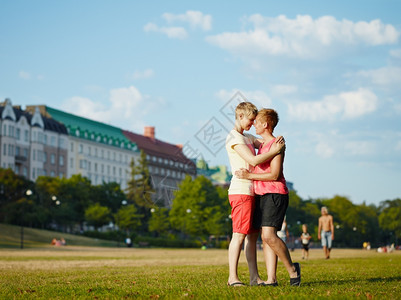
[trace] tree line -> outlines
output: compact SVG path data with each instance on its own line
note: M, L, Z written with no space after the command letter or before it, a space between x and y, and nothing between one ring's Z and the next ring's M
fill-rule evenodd
M126 190L122 190L119 184L114 182L92 185L90 180L80 175L74 175L70 178L65 178L41 176L34 182L16 174L10 169L0 169L0 222L16 225L90 235L122 242L125 237L146 241L159 246L188 246L224 240L220 245L226 248L231 231L230 207L226 188L214 186L210 180L203 176L192 178L188 176L182 181L175 193L171 208L161 207L152 202L153 190L144 152L142 152L139 160L131 162L130 179ZM397 239L401 233L401 199L381 201L380 205L353 204L348 198L343 196L321 199L302 199L295 191L291 191L289 206L287 212L287 222L291 235L297 238L301 235L301 225L306 223L314 242L318 243L317 236L317 227L321 206L327 206L334 219L336 247L361 247L363 242L368 241L374 247L392 243L399 244Z

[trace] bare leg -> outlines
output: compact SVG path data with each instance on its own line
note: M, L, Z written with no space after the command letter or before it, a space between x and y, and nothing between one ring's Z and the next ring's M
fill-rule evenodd
M229 274L228 283L230 284L236 282L240 282L240 280L238 276L238 263L241 251L242 245L244 241L245 237L245 234L237 233L233 233L231 241L229 247L228 255L229 265Z
M327 247L325 246L323 246L323 249L326 260L329 256L329 252Z
M246 235L245 244L245 253L248 265L250 277L250 285L256 285L262 281L259 276L257 265L257 248L256 250L257 239L259 235L259 232L255 233Z
M262 238L270 247L278 257L282 261L290 276L290 278L296 278L298 275L293 264L287 247L285 243L277 236L275 227L262 227Z
M265 241L263 241L263 248L264 256L266 267L268 278L266 282L270 284L273 283L277 282L276 276L277 266L278 257L275 253Z

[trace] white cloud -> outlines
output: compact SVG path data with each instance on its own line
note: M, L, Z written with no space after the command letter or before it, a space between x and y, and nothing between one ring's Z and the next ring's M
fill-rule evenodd
M397 59L401 58L401 49L392 49L394 50L390 50L390 56L394 57L395 58L399 58Z
M371 70L365 70L357 72L356 75L363 78L367 79L373 84L380 86L400 86L401 84L401 68L399 67L384 67L379 69Z
M151 69L146 69L142 71L137 70L131 75L129 77L134 80L141 79L145 79L153 77L154 73L155 72Z
M395 103L394 106L394 110L397 112L395 113L399 113L400 115L401 111L401 103Z
M284 95L293 94L297 92L298 92L298 87L294 85L276 85L272 87L272 92L277 95Z
M367 141L359 140L361 141L347 141L344 145L344 149L347 154L353 156L370 155L375 153L376 148L374 143Z
M27 80L31 79L31 74L28 72L24 71L20 71L19 73L19 77L23 79Z
M204 31L211 30L212 26L212 17L209 15L205 15L199 11L188 11L184 14L178 14L164 13L162 16L165 21L170 25L178 22L188 24L193 29L200 28ZM159 26L154 23L149 23L144 26L144 32L156 32L164 34L170 38L177 39L186 39L188 36L188 32L184 27L180 26Z
M39 74L40 75L33 75L30 73L26 71L22 71L24 70L20 71L18 75L19 75L20 78L25 80L29 80L33 78L40 81L44 79L44 76Z
M117 124L132 124L132 120L140 119L141 114L143 114L143 110L137 109L144 104L145 98L136 87L131 86L127 88L120 88L111 90L110 93L109 102L105 104L93 101L91 99L77 96L70 98L63 102L62 109L81 116L101 122Z
M204 15L202 12L198 11L186 11L186 13L184 14L177 14L165 13L161 16L170 24L176 22L182 22L189 23L192 28L198 28L198 27L205 31L211 30L212 26L212 19L211 15Z
M259 90L251 91L245 91L238 89L233 89L230 91L223 89L222 89L216 93L216 96L224 102L227 102L232 99L233 96L239 91L247 100L251 102L259 108L264 108L271 107L272 103L272 101L270 97L264 92Z
M360 88L357 91L345 92L335 95L329 95L324 97L321 101L310 102L288 103L288 112L290 117L296 120L320 121L327 120L332 121L338 117L346 119L351 119L359 117L372 112L376 110L378 101L377 97L374 93L367 89Z
M398 141L395 147L395 150L401 152L401 140L399 141Z
M322 142L318 142L315 148L315 153L320 157L324 158L328 158L332 157L335 151L334 150L328 143Z
M187 31L182 27L160 27L157 25L153 23L149 23L144 26L144 31L147 32L158 32L166 35L167 37L175 39L186 39L188 36Z
M374 46L388 44L393 44L397 42L400 34L392 25L384 24L379 20L374 20L370 22L354 22L347 20L338 20L331 16L325 16L315 19L308 15L299 15L294 19L290 19L283 15L273 18L255 14L245 19L254 27L247 31L233 32L226 32L205 38L208 42L238 55L252 56L253 55L281 55L311 59L318 58L329 53L340 53L339 48L344 47L354 47L360 45Z

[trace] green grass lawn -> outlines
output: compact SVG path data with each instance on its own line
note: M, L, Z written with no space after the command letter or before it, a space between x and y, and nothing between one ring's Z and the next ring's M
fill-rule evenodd
M310 250L310 261L301 261L301 251L297 250L291 253L294 261L300 261L302 270L302 283L300 287L289 287L289 278L283 266L279 261L278 274L279 287L227 287L226 283L228 275L227 250L203 249L148 249L102 248L67 246L50 248L17 250L4 249L0 250L0 299L123 299L140 298L185 299L189 298L202 299L262 299L277 298L284 299L335 298L339 299L354 298L401 299L401 251L390 253L377 253L373 251L333 249L331 260L325 260L321 249ZM247 266L242 253L240 261L239 275L244 282L248 282ZM263 279L266 274L261 251L258 251L259 269Z

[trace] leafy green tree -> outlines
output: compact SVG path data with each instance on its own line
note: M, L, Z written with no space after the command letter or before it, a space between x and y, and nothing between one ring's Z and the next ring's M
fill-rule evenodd
M227 198L222 199L218 189L212 184L210 180L203 176L199 176L193 180L189 175L179 184L179 189L174 193L175 195L170 213L170 221L173 228L187 235L204 238L213 233L223 234L225 229L227 210Z
M379 216L379 223L381 228L389 231L394 233L395 243L398 244L398 239L401 235L401 199L398 198L393 200L387 200L381 203L380 210L381 208L381 212Z
M111 216L110 218L111 211L108 207L104 206L102 206L98 203L95 203L95 204L88 207L85 211L85 218L88 223L89 224L94 226L96 230L100 227L107 224L111 221Z
M164 235L169 229L168 209L166 208L162 208L156 207L158 208L152 208L151 210L152 214L149 220L148 227L149 232L154 232L158 235Z
M141 150L140 156L138 161L132 160L130 164L131 169L130 172L130 179L127 184L127 199L136 204L138 207L143 208L149 209L154 206L154 204L151 197L154 191L151 185L151 179L146 159L146 154Z
M136 205L139 214L143 215L143 219L139 230L144 233L147 229L147 224L151 216L150 209L155 206L155 205L152 199L154 192L153 188L151 184L151 178L148 167L146 159L146 154L141 150L139 159L136 161L133 159L130 164L130 179L127 184L126 194L128 202Z
M36 212L37 218L39 223L42 228L49 228L51 222L56 223L59 208L57 204L57 198L59 202L60 201L58 198L61 182L60 178L57 177L39 176L36 181L35 186L35 198L38 204L36 208Z
M14 204L21 199L26 197L26 191L29 189L33 190L33 183L21 176L17 175L10 169L6 169L0 168L0 222L3 222L15 224L20 224L20 221L18 217L18 213L12 218L11 209L15 209L16 206Z
M130 205L124 206L118 210L116 214L114 216L115 222L119 228L125 230L128 234L135 231L135 230L141 226L141 220L143 216L144 215L138 214L137 208L132 204Z
M115 182L111 182L107 183L103 182L101 185L93 186L92 189L93 196L92 199L101 205L110 208L112 213L116 213L121 206L123 201L127 198L126 197L119 184Z
M72 230L72 225L79 224L81 230L83 230L83 224L85 220L85 210L90 204L95 203L94 199L92 197L92 189L91 182L85 177L79 174L75 175L68 179L64 178L61 179L59 191L57 196L61 204L57 209L57 213L56 218L58 223L62 224Z

